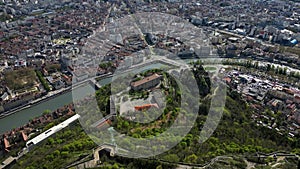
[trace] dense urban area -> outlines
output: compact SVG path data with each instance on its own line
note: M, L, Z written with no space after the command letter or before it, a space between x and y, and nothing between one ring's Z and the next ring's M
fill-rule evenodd
M10 120L6 126L0 122L0 128L5 128L0 134L0 168L77 168L210 168L280 168L287 169L300 167L300 39L300 2L284 0L266 1L230 0L226 1L216 0L131 0L80 0L46 1L0 0L0 120ZM180 59L190 68L199 89L200 102L198 115L188 134L173 148L162 154L147 158L128 158L117 155L122 150L117 148L115 140L109 136L105 143L101 145L88 135L83 128L112 131L117 131L135 138L153 137L162 133L173 123L180 112L181 97L181 92L176 82L163 68L151 67L153 65L182 66L173 62ZM121 21L132 14L151 13L136 23L141 24L151 20L151 14L175 17L169 20L175 23L176 17L181 18L183 23L202 33L190 32L191 37L201 36L208 43L196 48L186 43L184 38L173 37L168 34L144 32L133 35L126 32L137 28L127 20ZM22 112L47 103L87 84L94 87L96 100L102 114L77 112L82 104L91 100L91 96L86 94L83 101L76 102L69 98L62 106L52 106L27 117ZM209 113L217 83L225 84L227 89L222 117L218 126L210 138L203 143L199 143L199 134ZM118 82L112 83L111 76L116 72L126 73L138 68L145 69L134 76L128 87L122 91L118 91ZM26 123L15 125L14 119L8 119L15 115L27 118ZM110 31L114 33L109 41L96 33ZM175 76L188 81L183 70ZM142 124L137 122L142 117L152 123ZM111 95L114 89L120 98L115 100ZM159 24L164 25L167 18L158 18ZM154 52L159 61L149 59ZM83 123L80 119L86 116L91 118ZM135 146L127 140L128 147ZM82 59L82 55L91 55L87 58ZM118 35L115 31L124 31ZM179 23L176 28L181 28Z

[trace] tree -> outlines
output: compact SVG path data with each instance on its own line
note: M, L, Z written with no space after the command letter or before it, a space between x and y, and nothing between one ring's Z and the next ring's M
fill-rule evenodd
M195 164L197 162L198 156L195 155L195 154L191 154L193 155L190 155L184 159L184 162L192 164Z
M254 64L254 68L257 69L259 68L259 62L255 62Z
M169 154L165 156L164 155L163 159L169 162L173 162L176 163L180 161L179 157L175 154Z
M163 169L162 165L160 165L155 168L157 169Z
M46 126L44 130L46 131L47 130L56 125L52 122L50 123Z
M48 110L44 110L43 115L46 115L51 113L51 110L47 109Z
M64 158L68 157L69 153L68 151L62 151L61 154L62 157Z
M50 161L52 161L54 159L54 155L52 154L50 154L46 156L46 159Z
M287 75L287 68L286 66L283 70L283 75Z
M48 143L49 145L53 145L55 142L53 138L49 138L48 141Z
M60 155L60 151L59 150L55 150L53 153L54 156L57 157Z
M119 169L120 168L117 163L114 163L113 167L112 165L112 169Z
M271 70L271 65L269 64L267 64L267 66L266 70L269 71Z
M273 71L275 70L275 66L273 64L271 67L272 72Z

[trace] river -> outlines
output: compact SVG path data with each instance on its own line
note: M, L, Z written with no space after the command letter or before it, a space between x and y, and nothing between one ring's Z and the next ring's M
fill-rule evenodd
M0 119L0 134L10 130L17 127L21 126L27 123L29 120L39 116L42 115L45 110L49 110L53 111L68 104L72 103L73 99L72 95L72 91L69 91L62 94L52 98L48 100L32 106L29 108L18 111L15 113L9 116ZM79 87L78 88L74 90L81 90L78 92L73 92L77 94L79 95L74 97L75 98L82 98L88 94L90 94L95 91L94 90L91 85L87 85ZM155 68L160 68L165 65L160 63L157 63L149 65L136 69L135 68L132 72L136 73L139 72L144 71ZM108 77L110 78L105 78L99 81L99 84L102 85L109 84L107 83L111 82L112 77ZM221 61L223 59L221 58L217 59L214 59L214 61L218 61L217 60ZM267 64L267 62L260 62L260 64ZM293 71L297 71L297 70L290 68L289 69ZM186 62L189 62L193 60L191 60L186 60ZM274 66L278 66L280 65L276 65Z
M49 99L38 104L34 105L29 108L18 111L17 112L13 114L0 119L0 134L18 127L22 126L28 122L29 122L29 120L39 116L42 115L45 110L49 110L53 111L68 104L72 103L73 99L72 95L72 91L69 91L55 97ZM75 98L82 98L87 95L92 93L95 90L89 85L85 85L79 87L73 90L79 90L73 93L75 93L79 95L74 97ZM160 63L156 63L154 64L148 65L144 67L137 69L134 70L135 73L155 68L159 68L165 65ZM110 78L105 78L99 81L99 84L102 85L109 84L107 83L111 82L112 77L108 77Z

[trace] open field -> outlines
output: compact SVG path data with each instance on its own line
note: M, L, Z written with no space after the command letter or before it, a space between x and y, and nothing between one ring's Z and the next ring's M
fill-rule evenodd
M29 68L26 68L17 70L13 71L7 72L4 74L4 79L5 83L11 90L18 91L25 91L25 90L33 88L36 83L36 75L34 70Z

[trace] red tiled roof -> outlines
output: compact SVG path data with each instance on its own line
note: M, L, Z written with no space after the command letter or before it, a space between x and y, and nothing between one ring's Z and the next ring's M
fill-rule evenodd
M23 141L27 141L28 140L28 136L22 131L21 133L22 135Z
M223 79L228 83L232 82L231 81L231 78L227 77Z
M143 79L132 83L130 84L134 87L135 87L139 86L150 81L152 81L158 78L160 78L160 75L159 75L155 73L156 74L154 74Z
M9 148L10 146L10 145L9 141L5 138L4 139L4 145L5 149Z

